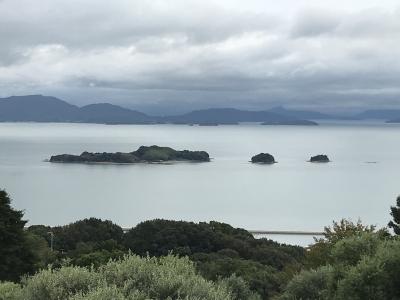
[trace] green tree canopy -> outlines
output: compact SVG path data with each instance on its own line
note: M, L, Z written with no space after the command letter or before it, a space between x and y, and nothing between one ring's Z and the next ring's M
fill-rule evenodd
M157 219L140 223L125 234L125 246L135 253L142 255L148 254L158 256L166 255L171 251L175 254L182 256L187 255L196 265L201 274L207 279L216 280L221 277L226 278L235 274L247 281L251 289L266 299L277 294L281 291L281 287L301 265L305 252L304 248L293 246L283 245L267 239L256 239L246 230L234 228L227 224L216 222L204 223L198 223L178 221L161 220Z
M52 231L54 234L54 246L56 250L62 250L66 252L74 250L83 244L90 244L90 248L95 249L100 248L113 247L118 244L122 243L123 237L123 231L121 227L107 220L104 221L96 218L88 218L63 226L53 227L53 228L42 226L32 226L29 230L37 234L46 236L47 240L49 239L48 231Z
M332 249L336 243L344 239L349 237L360 236L365 233L374 232L375 230L375 226L369 226L363 225L361 221L359 220L355 223L349 220L343 219L338 222L334 221L331 226L326 226L324 229L323 238L315 239L315 243L309 247L306 257L306 264L310 267L317 267L325 264L328 262L332 262L332 258L331 253Z
M309 270L304 270L294 277L289 283L280 299L352 299L356 300L371 299L400 299L400 240L383 235L379 232L365 232L358 235L350 236L337 241L333 246L329 254L331 258L324 266Z
M391 209L391 215L393 218L394 219L389 222L388 226L393 229L393 230L396 235L400 235L400 195L396 200L396 206L392 206Z
M24 227L27 221L23 220L23 212L16 210L11 207L11 200L8 195L4 190L0 190L0 280L4 280L17 281L23 273L32 272L34 267L34 256L29 247L26 238L26 234L24 231Z

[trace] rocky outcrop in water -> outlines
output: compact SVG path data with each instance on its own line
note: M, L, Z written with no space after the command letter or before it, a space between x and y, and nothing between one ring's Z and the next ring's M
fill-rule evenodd
M191 151L187 150L179 151L173 149L169 147L161 147L153 145L155 146L141 146L138 150L131 152L126 152L106 153L108 152L98 153L84 152L79 155L63 154L59 155L55 155L50 158L50 162L77 163L128 163L151 162L181 161L187 161L206 162L210 161L209 154L204 151Z
M251 162L254 163L258 163L271 164L275 163L275 159L274 158L271 154L267 153L259 153L251 158Z
M310 162L322 162L327 163L325 162L330 162L330 161L327 155L321 154L319 155L313 156L310 158Z

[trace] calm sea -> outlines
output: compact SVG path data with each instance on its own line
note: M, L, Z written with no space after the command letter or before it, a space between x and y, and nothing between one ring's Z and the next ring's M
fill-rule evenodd
M222 221L242 228L260 230L297 230L320 231L334 220L343 218L360 219L365 223L385 226L390 219L389 210L400 190L400 126L375 123L365 124L329 123L314 127L249 125L206 127L178 125L120 125L9 123L1 123L0 128L0 188L6 189L13 198L13 206L24 211L29 224L44 224L53 225L64 224L90 216L111 220L124 227L131 227L144 220L159 218L194 221ZM153 144L181 149L204 150L214 159L209 163L142 164L130 165L100 165L54 164L43 161L53 154L71 153L79 154L83 151L111 152L136 150L140 146ZM251 156L260 152L267 152L274 155L278 163L273 165L256 165L249 163ZM327 153L333 162L327 164L312 164L307 162L310 155ZM280 236L277 240L305 244L304 238Z

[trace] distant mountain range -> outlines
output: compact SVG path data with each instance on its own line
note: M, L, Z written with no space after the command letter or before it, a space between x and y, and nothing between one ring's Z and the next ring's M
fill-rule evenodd
M288 117L298 118L298 119L319 120L338 119L339 117L331 115L325 114L315 111L295 110L288 110L281 106L280 106L270 109L269 111L274 113Z
M273 124L310 125L317 125L314 122L298 118L294 116L268 111L247 111L230 108L222 108L199 110L190 112L186 114L173 116L150 116L141 112L106 103L92 104L81 107L75 106L57 98L39 95L31 95L27 96L14 96L6 98L0 98L0 122L69 122L92 123L119 124L147 124L162 123L215 125L220 124L235 124L241 122L261 122Z
M265 122L273 124L288 124L292 121L294 125L315 125L317 124L310 121L269 111L248 111L231 108L210 108L212 109L197 110L182 115L174 116L169 116L159 119L162 121L176 123L181 123L185 124L189 123L202 124L233 124L241 122ZM305 121L311 122L309 124Z
M14 96L7 98L0 98L0 122L71 122L94 123L106 123L110 124L117 123L149 123L153 121L152 118L143 113L127 109L107 103L93 104L81 107L76 106L54 97L43 96L39 95L32 95L28 96Z
M385 120L389 123L400 123L400 110L392 109L391 110L387 109L382 109L384 110L367 110L361 113L356 115L355 118L362 119L368 119Z
M118 124L146 124L163 123L186 124L216 125L219 124L236 124L240 122L258 122L270 125L318 125L313 120L343 119L343 118L314 111L296 110L289 110L282 107L276 107L269 110L261 111L250 111L231 108L215 108L193 111L185 114L172 116L151 116L141 112L106 103L91 104L81 107L76 106L54 97L38 95L30 95L26 96L14 96L6 98L0 98L0 122L66 122L89 123ZM354 119L379 119L386 120L390 122L400 122L400 110L370 110L354 116Z

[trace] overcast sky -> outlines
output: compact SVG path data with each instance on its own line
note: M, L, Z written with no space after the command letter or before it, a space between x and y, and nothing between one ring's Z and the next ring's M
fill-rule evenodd
M0 96L31 94L53 95L78 105L99 102L110 102L153 113L181 112L196 108L215 107L234 107L252 109L261 109L279 105L296 108L311 108L317 110L353 110L382 107L400 107L400 2L396 0L308 0L221 0L217 1L199 0L138 0L0 0Z

